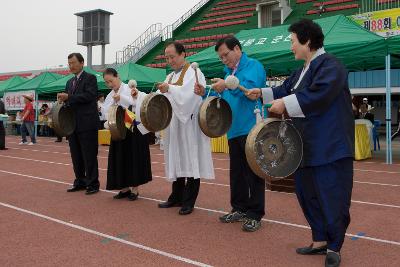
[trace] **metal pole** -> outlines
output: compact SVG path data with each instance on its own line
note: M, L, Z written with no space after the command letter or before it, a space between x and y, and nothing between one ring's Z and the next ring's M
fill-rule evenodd
M87 66L90 68L92 68L92 45L88 45L87 48Z
M103 44L102 47L102 51L101 64L104 69L105 65L105 44Z
M392 164L392 156L391 137L391 89L390 68L391 68L390 61L390 55L387 55L386 58L386 163L388 164Z

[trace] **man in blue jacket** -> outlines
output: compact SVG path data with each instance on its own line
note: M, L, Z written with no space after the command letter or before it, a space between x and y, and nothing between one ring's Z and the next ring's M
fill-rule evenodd
M304 144L303 162L301 167L296 173L296 193L303 212L312 230L313 243L307 247L296 249L297 253L304 255L326 254L325 266L331 267L340 265L340 250L343 244L346 230L350 222L350 215L349 211L351 200L353 177L354 132L354 123L350 91L348 87L348 73L342 64L332 55L325 53L323 46L324 36L320 26L310 20L305 19L291 25L288 29L291 33L292 49L296 60L305 60L304 67L296 71L280 86L273 88L253 89L249 90L248 97L253 100L261 96L268 102L273 98L272 105L269 111L279 114L286 112L292 119L295 126L300 133Z
M213 79L213 83L212 88L221 95L222 98L228 102L232 110L233 116L232 125L227 134L229 147L230 161L230 181L231 201L232 211L224 216L220 217L220 221L224 223L243 222L242 228L244 231L253 232L259 229L261 225L261 220L265 213L265 180L254 174L248 165L245 153L245 146L247 135L256 123L256 115L253 110L260 104L257 100L249 100L244 93L237 88L233 90L227 89L224 79ZM242 51L240 42L234 36L229 36L217 42L215 49L220 59L225 65L225 69L226 76L233 75L239 79L240 85L246 88L265 87L266 74L262 64L258 61L250 58ZM195 88L195 93L204 96L206 91L201 85L197 84Z

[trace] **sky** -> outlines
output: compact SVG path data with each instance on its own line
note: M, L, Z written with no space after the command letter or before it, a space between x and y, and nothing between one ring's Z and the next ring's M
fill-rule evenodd
M68 54L72 52L80 52L86 58L86 47L77 45L77 18L74 13L97 9L103 9L115 14L111 16L110 29L110 44L106 46L106 63L115 63L115 52L131 43L145 31L151 24L162 23L163 27L172 24L201 0L154 0L150 1L126 0L111 0L107 1L101 0L55 0L13 0L2 3L0 19L0 73L52 68L62 65L66 67ZM101 64L101 46L95 46L93 50L93 65Z

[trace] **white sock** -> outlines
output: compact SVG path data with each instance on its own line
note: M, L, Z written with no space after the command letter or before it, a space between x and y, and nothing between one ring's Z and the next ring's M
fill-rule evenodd
M331 252L335 253L339 255L340 255L340 252L332 251L334 250L327 249L328 254L330 252Z

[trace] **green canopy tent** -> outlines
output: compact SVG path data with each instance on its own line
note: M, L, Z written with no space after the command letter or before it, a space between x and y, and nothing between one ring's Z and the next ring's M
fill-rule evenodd
M48 72L44 72L39 75L19 85L10 88L6 91L13 92L29 90L34 90L38 92L38 89L45 85L55 81L65 76L56 73Z
M164 69L152 68L136 64L129 62L117 68L118 73L122 81L126 83L130 80L137 80L138 88L144 91L148 91L152 89L155 83L164 81L166 76L166 70Z
M387 54L386 43L384 38L366 30L348 18L342 15L325 18L314 20L322 27L325 37L324 46L327 52L334 54L337 57L346 65L349 70L359 70L385 68L385 62L383 58ZM291 49L290 33L288 31L288 25L275 26L277 27L248 30L244 30L235 35L241 42L244 50L250 57L257 59L264 65L271 75L287 75L303 63L300 61L295 61ZM202 70L207 77L221 77L223 74L223 66L214 50L213 46L195 55L188 57L188 60L192 62L198 62Z
M391 56L391 67L394 68L400 68L400 35L396 35L398 36L394 36L387 39L388 49L388 54L392 55Z
M65 88L67 81L73 77L73 73L63 77L51 83L49 83L39 88L38 89L39 94L44 95L53 95L57 93L62 92ZM88 67L84 67L85 71L96 76L98 86L100 90L103 90L107 88L105 84L104 80L102 76L102 73L96 71Z
M65 76L56 73L46 72L44 72L34 78L14 87L8 89L7 92L15 92L22 91L35 90L35 101L36 105L35 110L36 113L35 118L39 117L38 116L38 100L39 88L47 84L57 80ZM37 119L35 119L35 135L37 135Z
M26 82L28 79L18 76L14 76L0 83L0 96L3 96L5 91L6 91L10 88L14 87Z
M166 73L164 69L159 69L151 68L139 65L132 63L126 63L118 68L117 70L123 82L127 82L132 79L137 80L139 88L145 91L149 91L153 86L155 82L159 82L164 80ZM71 74L51 83L45 85L38 89L39 94L44 95L53 95L64 90L66 85L67 81L74 76ZM96 76L99 90L106 90L108 89L105 83L101 72L97 72L94 70L87 67L83 67L85 71L92 74Z
M388 44L388 48L389 54L394 55L400 55L400 35L396 35L398 36L394 36L387 39Z

